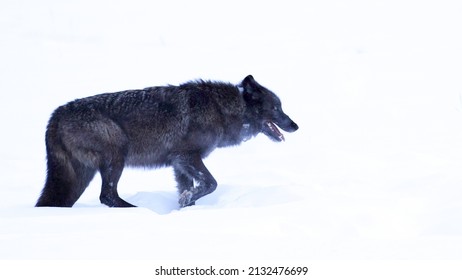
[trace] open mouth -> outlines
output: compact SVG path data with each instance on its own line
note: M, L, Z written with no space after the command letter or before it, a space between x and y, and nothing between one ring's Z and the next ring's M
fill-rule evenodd
M265 121L263 127L263 133L268 136L271 140L278 142L285 141L284 135L282 134L274 123L268 120L269 121Z

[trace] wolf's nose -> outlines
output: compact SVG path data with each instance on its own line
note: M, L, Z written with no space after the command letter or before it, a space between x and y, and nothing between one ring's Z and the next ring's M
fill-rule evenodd
M297 130L298 130L299 126L294 122L292 120L291 127L293 132Z

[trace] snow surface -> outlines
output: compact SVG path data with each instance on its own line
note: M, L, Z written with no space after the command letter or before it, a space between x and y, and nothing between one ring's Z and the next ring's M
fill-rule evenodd
M0 1L0 126L2 131L0 155L0 259L204 259L227 260L249 259L268 260L461 260L462 256L462 41L462 1L252 1L82 1ZM135 209L109 209L98 202L100 179L96 178L75 206L69 209L33 207L43 186L45 175L44 131L50 114L57 106L74 99L99 93L158 85L175 84L199 78L239 83L248 73L279 95L284 109L300 127L299 132L285 133L286 143L274 143L262 135L237 147L217 150L204 161L219 183L217 191L198 201L196 206L179 210L172 169L143 170L125 169L118 191L128 202L141 206Z

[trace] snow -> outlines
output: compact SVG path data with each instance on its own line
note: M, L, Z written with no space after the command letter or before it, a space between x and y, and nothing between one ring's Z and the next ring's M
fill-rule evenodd
M462 260L462 40L460 36L462 2L452 1L283 1L164 1L24 1L1 1L0 18L0 126L2 130L0 157L0 260L102 259L169 260L210 259L228 261L247 259L264 260L349 260ZM216 150L204 162L219 183L217 191L198 201L196 206L179 209L172 169L141 170L125 169L119 184L119 192L123 198L139 207L135 209L110 209L98 203L100 179L96 178L72 209L33 208L45 180L44 132L49 115L58 106L73 99L104 92L178 83L200 78L238 83L248 74L280 96L285 111L301 128L295 133L284 133L285 142L275 143L261 135L237 147Z

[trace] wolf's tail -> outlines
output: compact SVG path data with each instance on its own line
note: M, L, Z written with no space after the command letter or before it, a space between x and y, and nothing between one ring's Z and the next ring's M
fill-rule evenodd
M57 130L57 124L51 120L48 126L46 134L47 166L47 176L45 185L35 207L72 207L86 188L96 173L95 169L87 166L73 157L71 153L65 149Z

